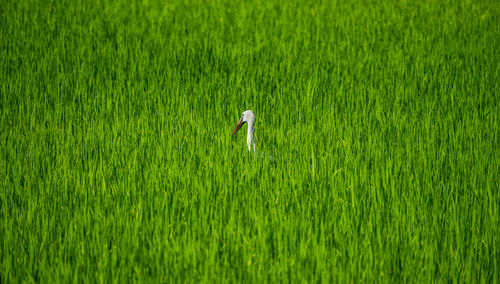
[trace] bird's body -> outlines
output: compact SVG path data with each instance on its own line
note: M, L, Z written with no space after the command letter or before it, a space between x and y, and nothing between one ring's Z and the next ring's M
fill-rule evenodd
M254 152L256 151L256 147L254 138L254 134L253 129L255 122L255 115L252 110L247 110L243 112L241 117L232 134L233 135L235 135L242 126L243 124L248 123L247 140L247 147L250 152L253 144L253 148Z

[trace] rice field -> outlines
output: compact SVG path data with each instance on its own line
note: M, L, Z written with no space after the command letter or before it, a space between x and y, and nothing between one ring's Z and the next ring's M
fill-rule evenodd
M5 0L0 5L0 282L85 283L169 282L256 283L276 282L337 283L416 283L441 282L498 283L500 279L500 2L492 0L357 1L193 0ZM245 125L236 136L230 135L243 111L249 109L256 113L257 154L247 152Z

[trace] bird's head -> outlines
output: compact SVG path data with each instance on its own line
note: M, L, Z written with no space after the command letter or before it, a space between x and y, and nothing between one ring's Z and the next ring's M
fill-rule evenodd
M249 123L253 124L255 120L255 115L252 110L247 110L243 112L241 117L232 134L234 136L243 125L244 124L248 122Z

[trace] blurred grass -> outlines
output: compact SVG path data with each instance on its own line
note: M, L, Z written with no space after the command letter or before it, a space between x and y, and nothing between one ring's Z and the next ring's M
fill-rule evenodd
M275 282L279 280L303 282L457 282L498 282L499 276L499 105L500 5L495 1L287 1L7 1L0 6L0 281L80 282L143 281ZM257 116L256 130L261 151L276 158L271 161L247 154L243 132L232 138L230 134L242 110L253 109Z

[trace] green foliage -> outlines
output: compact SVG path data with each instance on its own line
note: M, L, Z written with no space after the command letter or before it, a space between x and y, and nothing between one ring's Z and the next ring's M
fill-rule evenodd
M500 143L499 139L500 49L500 6L497 1L309 1L183 0L161 1L57 0L51 1L11 0L0 3L0 282L175 282L392 282L497 282L500 278ZM248 154L244 129L234 137L230 134L243 110L254 109L259 150L263 155Z

